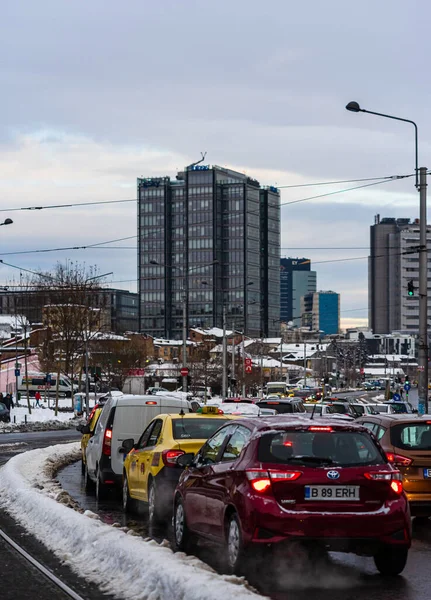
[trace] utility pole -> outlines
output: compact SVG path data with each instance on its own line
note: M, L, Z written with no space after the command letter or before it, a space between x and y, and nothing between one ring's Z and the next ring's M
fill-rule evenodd
M85 343L85 370L86 374L85 387L86 408L86 412L87 418L90 413L89 406L89 371L88 348L88 332L86 332ZM57 381L59 378L60 370L58 370ZM58 380L57 382L57 388L58 386Z
M222 397L223 403L226 399L227 395L227 350L226 327L226 306L223 302L223 332L222 355Z
M427 303L428 297L427 282L428 282L427 247L427 169L422 166L419 170L420 213L420 239L419 262L419 356L419 374L418 397L418 410L419 414L428 414L428 318L427 314L428 310Z
M182 367L185 368L187 367L187 294L185 288L185 279L184 281L183 309L183 342L182 363ZM187 392L189 390L187 389L188 377L186 373L182 379L182 388L183 392Z
M235 378L235 328L233 324L232 350L232 364L231 381L233 382ZM231 392L231 396L234 396L233 390L233 386L234 384L232 382Z
M246 394L245 377L245 363L244 365L245 357L245 352L244 333L244 329L242 332L242 344L241 342L242 348L242 352L241 350L242 357L241 361L242 365L242 379L243 383L242 388L242 395L245 399Z
M307 368L306 349L306 341L304 338L304 388L306 387L307 381Z

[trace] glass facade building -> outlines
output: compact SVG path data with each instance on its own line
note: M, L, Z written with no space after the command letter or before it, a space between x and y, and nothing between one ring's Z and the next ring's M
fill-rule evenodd
M302 311L302 325L311 327L315 331L319 330L325 335L338 334L340 329L340 295L332 291L321 291L304 295L301 301Z
M316 291L317 287L317 278L316 271L311 271L311 261L306 258L280 258L280 321L287 322L293 321L294 326L300 326L301 308L301 300L302 296Z
M243 174L222 167L197 165L188 167L173 180L168 177L138 179L138 266L140 330L151 335L179 339L182 335L184 302L186 306L187 327L223 327L223 306L225 306L227 327L245 331L250 336L275 336L279 330L280 295L279 272L280 250L280 196L276 187L261 188L259 182Z

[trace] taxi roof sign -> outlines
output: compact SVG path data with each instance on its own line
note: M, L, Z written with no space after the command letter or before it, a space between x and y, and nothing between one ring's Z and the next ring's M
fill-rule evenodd
M204 406L195 411L199 414L223 414L223 411L216 406Z

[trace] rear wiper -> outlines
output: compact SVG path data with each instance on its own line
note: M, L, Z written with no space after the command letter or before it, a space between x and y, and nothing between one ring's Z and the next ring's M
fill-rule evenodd
M328 457L323 457L301 456L297 456L290 459L289 458L289 462L312 463L320 465L338 465L339 463Z

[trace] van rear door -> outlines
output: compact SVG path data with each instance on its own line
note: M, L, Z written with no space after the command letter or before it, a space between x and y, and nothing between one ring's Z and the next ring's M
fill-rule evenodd
M116 475L121 476L123 471L124 454L119 452L120 447L125 439L133 438L136 443L153 417L157 416L160 412L160 403L157 398L149 396L149 400L143 404L124 404L120 402L117 406L113 428L111 460L111 468ZM147 402L153 402L156 404L150 404Z

